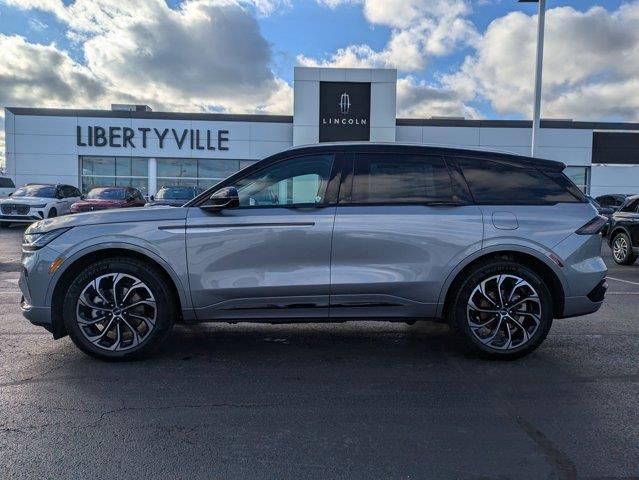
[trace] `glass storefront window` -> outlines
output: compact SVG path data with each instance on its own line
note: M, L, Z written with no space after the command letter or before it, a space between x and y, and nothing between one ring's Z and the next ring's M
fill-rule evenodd
M148 158L131 158L131 175L135 177L146 177L148 174Z
M115 173L117 177L131 176L131 158L115 158L116 165L116 171Z
M157 160L157 173L158 177L169 177L178 178L182 177L193 178L197 178L197 159L173 159L161 158Z
M198 186L198 179L194 178L183 178L161 177L157 177L157 183L158 189L163 187L180 186L194 186L194 187Z
M140 190L143 194L147 194L148 184L148 158L111 157L85 156L80 158L82 177L81 183L83 193L86 193L93 188L97 187L118 186L131 186Z
M589 193L590 181L590 167L566 167L564 170L565 175L569 177L581 191L587 194Z
M164 186L192 186L204 189L209 188L253 162L240 160L168 158L157 158L157 185L158 189ZM148 194L148 158L130 157L116 157L80 156L82 177L82 189L85 194L92 188L102 186L131 186L139 189L144 195Z
M212 179L222 179L226 178L239 170L239 161L220 160L200 159L198 162L198 177L203 179L207 178Z

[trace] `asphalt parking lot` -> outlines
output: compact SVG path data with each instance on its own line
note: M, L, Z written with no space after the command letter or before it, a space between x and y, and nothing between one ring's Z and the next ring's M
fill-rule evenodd
M21 227L0 231L0 478L300 479L304 478L467 479L555 478L616 479L639 478L639 266L617 267L606 250L611 290L601 311L587 317L556 321L546 342L531 356L515 362L491 362L469 357L447 327L424 322L413 325L362 322L334 325L261 326L251 324L178 326L155 358L135 363L107 364L86 357L66 338L55 342L46 331L30 325L19 313L17 284Z

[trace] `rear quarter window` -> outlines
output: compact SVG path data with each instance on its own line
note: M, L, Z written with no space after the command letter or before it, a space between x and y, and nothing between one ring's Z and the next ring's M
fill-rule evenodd
M458 157L457 162L467 182L475 202L486 204L530 204L534 205L545 204L586 202L585 198L576 186L564 175L560 172L543 172L535 168L504 160L463 157Z

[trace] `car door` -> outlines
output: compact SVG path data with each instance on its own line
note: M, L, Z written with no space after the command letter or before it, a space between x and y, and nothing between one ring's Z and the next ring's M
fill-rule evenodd
M240 208L225 209L216 213L195 207L189 208L186 227L186 245L192 301L199 319L260 318L328 318L331 239L336 208L337 164L333 154L310 154L276 161L256 170L252 169L233 183L239 194ZM230 186L224 183L219 188Z
M466 256L480 248L483 230L481 212L478 207L470 204L467 189L458 171L448 166L441 155L403 154L388 152L354 153L352 160L352 172L344 178L340 192L332 243L330 316L334 318L363 317L434 317L444 282L455 266Z
M623 227L623 228L629 236L633 247L639 246L639 198L633 198L628 199L614 215L614 222L613 229L617 226Z

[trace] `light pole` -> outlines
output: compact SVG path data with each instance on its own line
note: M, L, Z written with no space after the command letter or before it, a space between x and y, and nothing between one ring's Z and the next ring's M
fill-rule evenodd
M519 0L520 3L538 3L538 18L537 41L536 63L534 93L534 106L532 132L531 155L534 157L536 153L536 142L538 137L540 125L540 114L541 100L542 80L543 58L544 35L545 21L545 14L546 0Z

